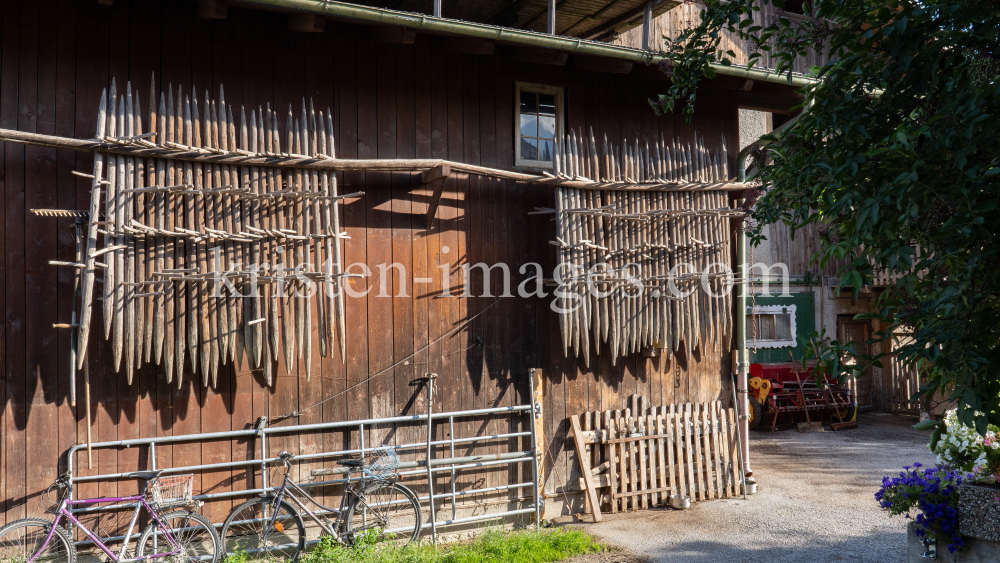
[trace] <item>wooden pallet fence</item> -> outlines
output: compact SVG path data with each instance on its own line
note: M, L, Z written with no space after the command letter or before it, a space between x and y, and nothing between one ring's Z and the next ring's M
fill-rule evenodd
M648 406L645 397L632 396L630 409L586 413L570 416L581 474L579 486L585 493L585 511L592 514L595 522L600 521L602 509L613 513L651 508L666 505L671 494L683 494L695 501L732 497L742 493L734 460L737 456L736 417L733 409L724 409L720 401L697 404Z

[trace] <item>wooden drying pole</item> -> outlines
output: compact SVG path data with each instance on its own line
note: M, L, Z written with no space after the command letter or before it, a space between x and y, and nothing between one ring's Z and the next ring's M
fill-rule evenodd
M290 168L341 171L372 171L421 172L446 165L454 172L466 173L508 180L579 189L649 192L668 191L742 191L750 188L749 184L730 182L669 181L663 180L639 182L608 182L592 181L582 177L578 179L563 179L550 176L526 174L438 159L340 159L318 156L314 157L292 154L243 154L249 151L197 148L173 142L165 146L156 146L149 142L141 143L142 139L128 140L105 138L102 133L97 139L83 140L4 129L0 129L0 141L60 149L157 158L231 166L252 166L270 168Z

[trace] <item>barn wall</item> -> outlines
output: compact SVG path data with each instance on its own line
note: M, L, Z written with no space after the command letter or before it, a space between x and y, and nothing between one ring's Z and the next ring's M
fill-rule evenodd
M583 411L625 407L629 394L645 394L654 404L716 399L729 368L726 349L687 357L626 358L613 367L606 352L588 368L561 354L557 318L547 300L511 298L500 301L464 329L378 377L365 381L489 306L494 298L440 298L439 266L449 264L451 287L460 286L460 264L506 261L514 272L528 261L554 267L554 225L547 216L527 216L534 207L553 207L551 189L460 174L449 181L433 229L423 228L429 195L413 174L349 172L338 176L344 194L364 190L368 195L342 206L342 224L351 238L345 244L345 263L402 263L410 273L405 297L377 298L378 280L351 280L356 290L375 284L369 297L347 299L347 358L321 358L288 374L280 364L274 387L265 385L261 374L227 365L215 389L202 389L188 367L182 386L168 385L155 366L144 367L131 384L112 372L109 347L93 338L89 356L94 441L248 428L261 415L278 416L361 384L298 418L303 423L425 412L423 393L410 382L429 372L439 373L437 411L514 404L526 400L528 368L544 369L547 449L547 491L555 493L576 480L565 416ZM218 93L221 84L230 103L282 108L308 97L335 112L338 156L442 158L503 168L512 168L513 82L519 80L565 85L568 125L591 127L614 140L700 133L711 146L724 134L734 159L738 138L735 93L706 88L690 125L679 116L655 118L645 100L668 87L640 68L631 75L588 73L562 67L514 63L503 46L492 56L445 53L443 38L420 35L413 45L372 44L364 27L331 22L322 34L288 33L284 16L232 8L224 21L196 20L194 3L116 0L110 8L73 0L3 1L0 34L0 127L79 138L93 137L100 91L115 77L120 89L128 79L146 102L153 72L157 91L180 85ZM71 175L72 170L91 171L92 155L5 143L0 164L4 209L0 216L0 311L0 354L3 364L0 470L0 523L41 512L39 494L65 467L64 451L86 439L82 383L78 408L70 407L68 335L51 324L70 321L73 277L68 269L48 266L49 259L73 260L72 223L30 215L30 208L87 208L90 182ZM227 448L188 445L162 448L159 465L222 462L248 455L246 443ZM147 468L148 461L134 448L95 451L95 473ZM197 486L219 492L248 481L239 470L200 476ZM291 450L338 446L331 437L313 436L275 444ZM83 487L81 495L129 493L133 484L108 483ZM229 504L206 507L214 521L222 521ZM500 431L497 421L482 429L469 423L463 433ZM434 284L413 287L417 277L434 277ZM487 478L497 484L508 477L500 473Z
M651 22L649 37L651 50L664 50L667 44L664 38L676 39L685 31L695 26L699 21L704 4L696 2L685 2L655 18ZM733 51L733 62L737 64L747 64L750 55L760 50L755 46L739 38L736 33L722 30L719 48L722 52ZM754 17L754 24L764 27L771 25L780 17L786 17L792 20L806 20L804 16L789 13L767 2L759 2ZM825 64L829 60L827 45L819 48L811 48L795 59L792 71L802 73L809 72L811 67ZM642 49L643 26L639 25L620 34L611 41L615 44ZM762 57L755 63L758 68L776 68L777 60L765 51L761 51Z

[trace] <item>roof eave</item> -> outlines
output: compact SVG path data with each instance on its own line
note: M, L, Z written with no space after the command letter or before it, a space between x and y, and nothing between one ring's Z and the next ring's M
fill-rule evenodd
M439 17L366 6L331 0L240 0L239 4L254 5L287 11L310 13L331 17L368 22L373 24L401 26L429 32L453 34L542 48L548 48L572 53L613 58L648 64L657 64L663 58L648 51L573 37L561 36ZM712 67L717 74L799 87L815 83L815 79L799 74L778 74L771 70L713 64Z

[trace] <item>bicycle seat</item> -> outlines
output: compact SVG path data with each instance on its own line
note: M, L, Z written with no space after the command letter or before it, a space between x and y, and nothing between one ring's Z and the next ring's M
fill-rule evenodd
M164 471L162 470L152 470L150 471L144 471L134 472L127 475L127 477L137 479L145 480L147 481L157 477Z
M365 464L364 460L352 459L344 460L337 461L338 465L350 467L361 467Z

